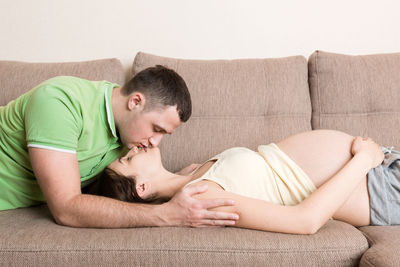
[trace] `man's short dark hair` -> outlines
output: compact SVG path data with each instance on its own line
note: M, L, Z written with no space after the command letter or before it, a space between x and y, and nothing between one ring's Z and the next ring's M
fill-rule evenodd
M123 86L122 93L127 96L134 92L139 92L144 94L146 98L145 110L149 110L157 108L163 108L167 106L177 106L177 110L181 121L185 122L190 118L192 110L191 100L189 91L185 82L181 76L173 70L161 65L157 65L154 67L150 67L143 70L136 74L127 84Z

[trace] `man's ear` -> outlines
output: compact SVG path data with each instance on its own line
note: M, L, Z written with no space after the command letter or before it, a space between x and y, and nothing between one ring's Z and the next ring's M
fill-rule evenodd
M135 109L136 108L143 108L146 101L145 95L139 92L134 92L129 96L128 101L128 109L131 110Z
M149 183L146 181L142 181L144 182L137 183L136 186L136 191L139 197L143 199L147 199L146 198L149 194Z

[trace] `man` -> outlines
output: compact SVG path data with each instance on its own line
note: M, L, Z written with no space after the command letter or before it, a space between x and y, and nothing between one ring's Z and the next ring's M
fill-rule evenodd
M216 199L209 201L199 201L190 196L207 190L205 188L186 188L168 202L161 205L150 205L126 203L103 197L83 194L80 188L91 182L92 178L111 162L123 153L123 144L127 148L139 147L145 150L150 146L157 146L165 134L170 134L183 122L187 121L191 114L191 106L190 95L183 79L174 71L161 66L157 66L142 71L123 87L105 81L93 82L73 77L56 77L45 82L0 109L0 210L36 205L46 201L57 223L77 227L98 227L102 228L119 227L183 225L193 226L214 225L232 225L237 218L236 214L216 212L208 210L214 207L233 204L231 200ZM190 166L182 171L190 171Z

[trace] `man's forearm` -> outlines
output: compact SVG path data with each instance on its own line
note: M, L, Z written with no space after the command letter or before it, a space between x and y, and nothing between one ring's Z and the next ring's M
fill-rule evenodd
M122 228L146 226L166 226L166 221L163 216L165 209L158 205L131 203L124 202L104 197L84 194L80 194L66 202L64 207L57 212L55 210L53 214L58 224L75 227L111 228Z

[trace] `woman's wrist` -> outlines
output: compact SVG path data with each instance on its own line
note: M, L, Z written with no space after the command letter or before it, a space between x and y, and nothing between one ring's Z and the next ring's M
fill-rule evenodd
M367 152L359 151L361 152L356 153L354 156L355 159L359 160L364 168L364 172L367 173L368 173L369 170L375 167L374 164L374 160L372 156Z

